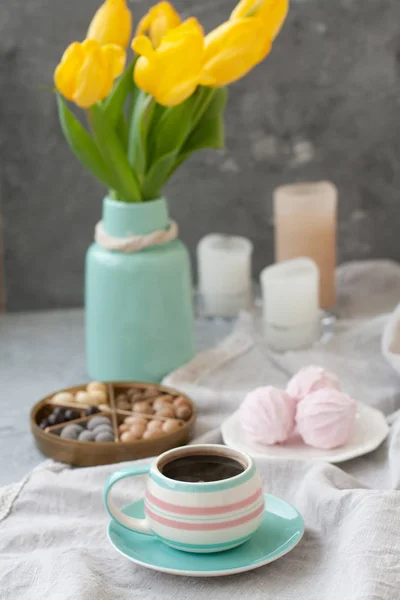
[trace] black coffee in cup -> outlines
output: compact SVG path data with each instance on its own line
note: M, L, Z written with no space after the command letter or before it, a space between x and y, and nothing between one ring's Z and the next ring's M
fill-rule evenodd
M214 482L231 478L236 476L243 472L245 468L239 461L227 456L215 454L191 454L174 459L159 468L164 476L177 481L197 483L204 482Z

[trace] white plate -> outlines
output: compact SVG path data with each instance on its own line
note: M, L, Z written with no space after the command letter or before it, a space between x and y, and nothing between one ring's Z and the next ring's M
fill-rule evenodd
M307 445L297 436L285 443L271 446L265 446L249 442L246 437L241 427L238 411L234 413L221 425L222 435L225 444L233 448L244 452L255 458L265 457L278 459L323 461L333 463L339 463L368 453L376 449L388 435L389 429L385 417L382 412L363 403L357 402L357 410L356 431L351 441L344 446L331 450L317 449Z

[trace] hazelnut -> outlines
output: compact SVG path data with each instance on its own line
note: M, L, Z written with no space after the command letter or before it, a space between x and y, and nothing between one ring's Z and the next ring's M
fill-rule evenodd
M148 386L142 393L142 398L145 399L152 399L156 397L160 394L159 390L157 386Z
M174 407L183 406L190 406L189 402L186 398L182 396L178 396L173 402Z
M148 420L142 417L138 416L133 416L129 417L125 417L124 424L126 424L130 426L134 425L138 425L143 427L146 428L148 421Z
M180 429L181 427L181 422L173 419L168 419L163 423L162 427L162 431L165 433L172 433Z
M130 427L128 424L122 423L118 428L119 433L122 433L126 431L129 431Z
M137 437L132 431L124 431L120 436L120 441L126 443L133 442L137 441L138 438Z
M161 430L163 424L162 421L160 421L156 419L149 421L146 431L152 431Z
M157 411L164 407L166 403L164 399L164 396L159 396L154 400L153 404L153 408L156 412Z
M176 417L180 419L188 420L190 417L192 413L191 409L187 406L181 405L177 407L176 412Z
M143 437L143 439L147 440L150 439L157 438L163 435L162 429L152 430L148 430L148 429L144 432Z
M158 410L157 411L157 416L160 416L168 418L172 418L176 417L174 408L171 406L170 406L167 405L162 408Z
M129 430L135 435L137 439L140 439L146 429L146 425L144 426L139 423L136 423L129 426Z
M153 410L149 403L145 401L140 401L142 402L136 402L133 406L133 411L139 413L148 414L152 414Z

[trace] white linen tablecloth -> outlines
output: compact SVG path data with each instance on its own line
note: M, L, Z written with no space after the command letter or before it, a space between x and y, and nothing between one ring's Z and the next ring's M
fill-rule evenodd
M288 377L300 367L310 363L319 364L338 372L344 389L356 398L383 410L391 424L390 436L376 452L340 465L262 460L258 464L266 490L291 502L304 516L306 527L305 537L292 552L277 562L248 573L213 579L191 579L158 573L137 566L115 553L106 539L107 515L102 504L102 488L106 478L117 466L76 469L51 461L44 462L21 482L0 490L0 600L133 600L173 599L182 600L230 600L246 597L257 600L398 600L400 594L400 377L387 363L381 353L381 336L389 314L400 300L400 267L389 260L347 264L338 270L341 315L336 336L328 343L318 345L307 351L272 356L256 341L248 315L243 315L232 335L216 349L199 356L190 364L169 376L166 382L188 392L198 404L199 414L195 441L220 442L219 424L237 407L246 391L260 384L285 385ZM144 481L132 478L116 490L117 501L122 504L141 497Z

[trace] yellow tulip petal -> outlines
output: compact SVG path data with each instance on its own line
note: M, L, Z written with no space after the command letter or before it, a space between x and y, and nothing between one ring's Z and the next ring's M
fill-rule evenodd
M140 56L135 64L134 75L134 79L137 86L144 91L151 94L155 97L155 84L157 80L157 71L156 66L151 64L149 60L144 56Z
M136 63L134 76L136 84L145 91L153 95L157 102L165 106L173 106L182 102L194 92L199 83L202 74L204 46L204 34L200 25L195 18L188 20L169 31L163 36L161 42L157 48L153 48L149 39L144 36L137 37L133 43L133 48L137 53L142 55Z
M84 55L81 46L78 42L74 42L65 51L61 60L54 73L54 81L56 89L69 100L72 100L76 84L77 74L81 66L84 59Z
M232 12L230 18L230 20L240 19L250 17L256 17L263 21L266 28L265 32L273 41L278 34L284 22L288 12L289 6L289 0L241 0Z
M124 69L126 60L126 54L122 47L114 44L107 44L100 49L107 62L111 71L112 78L114 79L120 76Z
M260 10L259 17L267 26L270 35L273 41L277 37L283 25L288 13L289 7L289 0L276 0L272 2L270 7L266 6Z
M217 87L227 85L239 79L245 75L257 64L265 58L271 47L271 40L264 36L264 25L260 20L253 18L246 18L225 23L206 36L205 44L204 73L215 81L211 87Z
M161 2L150 9L150 10L139 22L136 32L136 36L148 34L154 47L157 48L165 34L170 30L175 28L180 25L181 21L180 16L169 2Z
M86 38L98 41L101 45L112 44L116 44L121 46L126 49L130 40L132 28L132 18L131 13L126 4L126 0L106 0L100 7L95 14L89 27Z
M132 47L133 51L139 55L145 56L148 58L155 52L150 41L146 36L142 35L141 36L134 38L132 42Z
M88 108L96 103L104 97L102 93L107 86L109 74L104 72L104 65L101 59L101 55L95 51L89 53L85 58L78 76L76 90L73 97L74 102L81 108Z
M262 0L241 0L236 6L230 15L230 19L240 19L251 16L255 16L252 14L256 9L257 5L261 4Z

